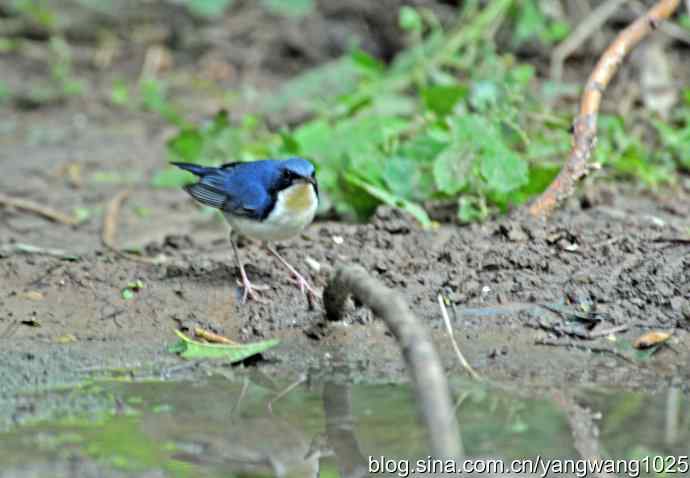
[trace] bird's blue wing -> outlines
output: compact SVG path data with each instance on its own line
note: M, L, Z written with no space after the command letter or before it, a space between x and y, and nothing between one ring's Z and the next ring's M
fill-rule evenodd
M202 204L220 209L222 209L227 200L227 196L222 192L210 186L203 183L197 183L183 187L193 198Z
M264 218L270 210L272 200L269 192L257 181L253 180L245 174L232 174L231 171L217 169L202 177L197 183L186 186L185 190L196 200L201 203L221 210L231 214L244 216L249 218L258 219Z
M225 189L226 201L221 209L225 212L233 214L240 215L255 219L263 219L270 211L272 200L270 195L266 188L259 183L254 181L248 181L244 178L240 176L232 176L227 179Z

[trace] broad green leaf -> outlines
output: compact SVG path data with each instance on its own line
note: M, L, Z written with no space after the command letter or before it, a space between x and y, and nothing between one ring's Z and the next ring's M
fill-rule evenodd
M481 174L487 182L489 187L500 193L506 193L514 190L526 184L528 180L528 167L526 162L520 156L506 148L499 147L495 149L484 152L481 159Z
M484 116L475 114L451 117L450 124L453 133L454 141L460 144L473 145L477 147L488 148L494 148L503 143L503 139L496 125L492 123Z
M398 152L399 155L409 158L421 163L431 164L442 150L447 146L449 137L445 131L443 139L438 138L432 135L433 131L427 131L426 134L418 135L400 145Z
M212 344L195 341L175 329L175 332L181 339L168 348L169 352L176 353L182 357L188 359L221 359L228 360L232 363L240 361L252 356L263 352L279 344L280 340L274 339L246 344L236 345Z
M425 106L428 110L432 111L440 116L445 116L451 113L458 102L467 96L469 89L466 85L435 85L423 89L421 93Z
M458 144L453 144L440 153L434 162L433 167L433 176L438 190L450 196L455 195L467 186L474 160L474 156L469 149Z
M396 196L407 199L413 199L417 196L416 192L419 184L421 173L418 162L408 158L399 156L394 156L386 159L382 177L388 187Z
M191 181L193 177L190 173L178 168L167 168L155 174L151 181L151 186L158 188L178 188L183 186Z
M298 144L301 154L313 158L325 155L332 147L333 128L324 120L315 120L304 124L294 131L293 137Z

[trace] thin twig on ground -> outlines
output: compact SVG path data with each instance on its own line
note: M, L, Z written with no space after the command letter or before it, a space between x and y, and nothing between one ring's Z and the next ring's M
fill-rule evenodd
M593 10L582 20L568 37L554 48L551 57L550 71L551 79L555 81L561 81L564 61L574 52L580 48L591 35L598 31L626 0L608 0Z
M123 190L118 193L111 199L106 208L103 223L102 236L101 236L103 244L110 249L118 251L118 250L115 244L115 239L117 231L119 214L122 205L129 195L131 191L127 190Z
M613 349L609 348L596 346L570 341L559 341L546 339L536 340L535 344L547 346L572 348L593 353L611 354L625 361L635 365L639 365L637 362L623 354Z
M478 374L470 365L465 358L460 349L454 336L454 332L450 322L447 310L445 305L443 296L438 293L438 302L440 307L443 320L455 352L458 358L460 363L467 372L476 380L480 380L480 376Z
M56 257L67 260L78 260L79 256L60 249L46 248L24 243L10 243L0 245L0 252L5 253L15 253L32 255L32 254Z
M115 243L115 239L117 234L119 215L122 205L132 191L124 190L116 194L107 205L104 217L101 238L103 245L121 257L127 259L137 262L149 264L159 264L165 261L165 257L145 257L123 251L118 248Z
M568 159L559 174L550 185L528 208L529 213L536 217L544 217L554 209L558 203L573 194L577 182L597 166L588 163L596 141L597 123L597 116L604 92L610 81L619 68L627 54L645 37L654 30L678 8L681 0L660 0L656 5L621 32L603 54L591 74L585 86L580 105L580 110L573 126L573 146Z
M357 265L340 266L330 280L324 292L324 304L327 316L331 320L338 320L342 317L346 300L351 295L371 309L375 315L381 318L398 341L414 385L420 416L427 429L431 451L435 456L459 458L461 453L458 424L453 409L446 377L439 358L427 330L412 314L402 296L369 275L365 269Z
M49 207L41 205L32 201L20 198L16 198L0 193L0 206L11 207L33 213L55 222L67 225L78 225L80 221L73 217Z

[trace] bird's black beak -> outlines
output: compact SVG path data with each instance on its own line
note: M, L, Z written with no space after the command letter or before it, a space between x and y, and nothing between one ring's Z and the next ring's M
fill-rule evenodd
M304 180L313 185L315 191L318 198L319 192L317 181L315 176L306 176L305 175Z

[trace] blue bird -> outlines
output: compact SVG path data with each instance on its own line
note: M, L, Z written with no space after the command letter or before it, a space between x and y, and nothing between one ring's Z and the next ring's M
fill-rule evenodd
M198 202L219 209L231 227L230 240L241 276L243 291L242 303L249 298L260 301L258 291L268 288L252 284L248 278L236 245L236 234L266 242L283 240L297 235L313 221L318 205L319 193L313 164L304 159L295 157L282 160L269 159L250 162L235 162L216 167L206 167L193 164L174 162L172 164L199 177L198 182L184 186L185 190ZM316 297L316 293L303 276L267 243L266 248L292 273L300 290Z

